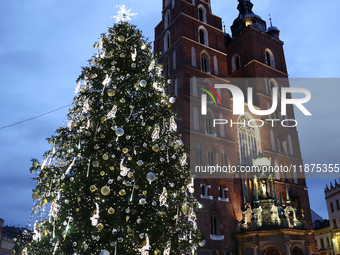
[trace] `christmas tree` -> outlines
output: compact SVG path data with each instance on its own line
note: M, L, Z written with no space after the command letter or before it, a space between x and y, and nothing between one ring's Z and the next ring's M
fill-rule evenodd
M57 130L55 135L48 139L51 149L46 152L42 161L33 158L31 172L36 174L37 184L32 196L35 201L33 212L37 214L37 219L34 224L34 240L23 249L24 254L135 254L193 254L201 238L197 230L195 213L198 203L193 197L193 182L187 162L186 152L177 130L176 117L174 106L175 98L167 95L168 82L162 74L162 67L152 55L150 46L135 26L127 22L132 14L122 6L116 17L118 21L106 34L102 34L98 43L94 45L97 51L79 76L73 103L68 114L68 125Z

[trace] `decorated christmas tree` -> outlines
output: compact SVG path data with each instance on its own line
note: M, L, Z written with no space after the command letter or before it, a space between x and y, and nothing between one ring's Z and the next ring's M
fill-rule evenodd
M46 152L41 162L33 158L31 172L35 174L37 184L32 196L35 201L33 211L37 216L34 225L33 241L24 247L23 254L120 254L193 254L201 239L197 229L195 211L198 204L193 197L193 180L190 173L185 149L180 135L177 131L176 114L174 107L175 98L167 94L168 81L162 74L162 67L152 55L150 45L142 36L140 30L128 22L131 13L121 6L116 24L100 37L99 42L94 45L96 52L78 78L74 100L68 114L68 124L58 129L48 140L52 148Z

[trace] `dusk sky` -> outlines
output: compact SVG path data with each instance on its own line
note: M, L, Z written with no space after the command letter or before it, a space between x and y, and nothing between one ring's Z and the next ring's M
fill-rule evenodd
M150 40L154 40L154 28L161 19L161 0L132 0L128 1L106 0L93 1L87 0L22 0L20 1L2 1L0 11L0 89L0 218L4 219L6 224L20 224L25 227L29 218L32 201L31 194L35 184L29 171L31 164L30 158L43 159L43 153L51 147L45 139L53 135L56 129L65 123L68 107L20 124L8 127L7 126L57 109L72 103L76 81L87 61L95 52L93 45L108 28L114 24L115 20L109 17L116 15L117 10L116 5L123 4L139 14L132 17L132 23L137 25ZM269 13L274 23L281 31L280 38L284 43L286 61L290 78L340 78L340 69L337 62L340 58L338 24L339 0L331 0L324 2L317 0L288 0L284 1L252 0L254 6L253 11L269 23ZM340 107L338 80L320 80L304 87L311 91L313 97L307 106L313 116L306 117L296 110L296 118L299 122L298 128L303 159L305 163L340 163L339 151L340 137L338 133L340 123L338 111ZM319 178L307 179L311 204L311 208L324 218L328 218L324 195L324 186L335 179L326 179L327 175L323 175ZM223 19L229 34L232 22L238 15L236 0L211 0L212 12Z

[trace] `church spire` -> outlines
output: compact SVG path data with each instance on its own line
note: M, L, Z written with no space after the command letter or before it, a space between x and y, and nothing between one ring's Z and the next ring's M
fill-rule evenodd
M237 18L235 19L233 24L231 27L232 32L232 36L234 37L244 30L247 26L252 26L264 32L266 31L266 23L265 21L261 19L261 17L253 13L253 5L250 0L238 0L239 4L238 3L237 9L239 10L239 14Z

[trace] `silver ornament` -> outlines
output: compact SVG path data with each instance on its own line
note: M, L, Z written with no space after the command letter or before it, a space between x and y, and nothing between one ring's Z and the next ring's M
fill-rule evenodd
M176 98L175 97L170 97L169 102L173 104L174 102L175 104Z
M140 83L141 88L142 87L146 87L147 83L145 80L141 80Z
M146 176L146 178L149 182L150 183L156 179L156 177L154 173L153 172L149 172Z
M124 129L122 128L117 128L115 132L118 137L123 135L124 133Z

